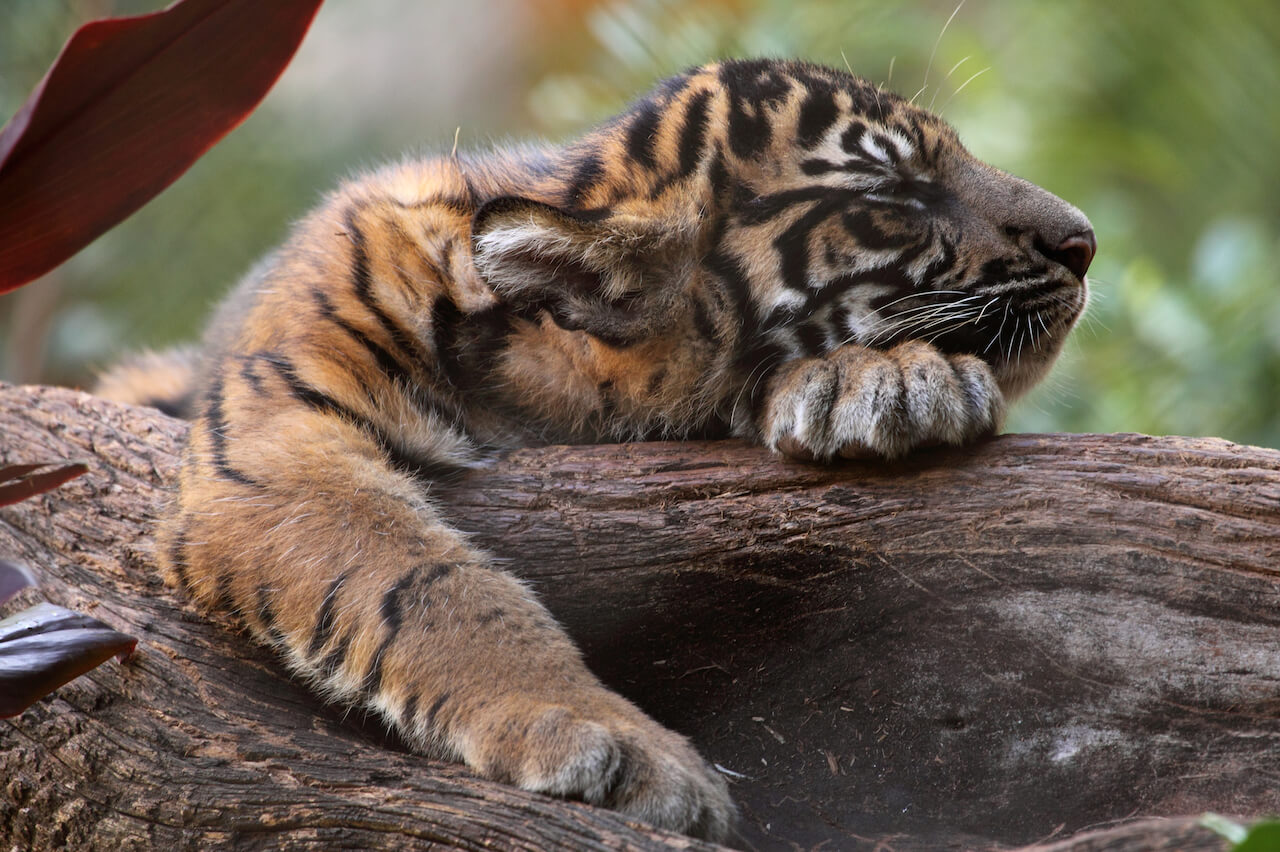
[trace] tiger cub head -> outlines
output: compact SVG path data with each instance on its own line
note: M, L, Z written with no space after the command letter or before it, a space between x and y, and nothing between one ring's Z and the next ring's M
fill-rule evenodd
M1034 384L1049 368L1087 301L1085 275L1097 248L1090 222L1079 210L1041 188L987 165L966 152L954 130L937 116L854 75L801 62L759 60L718 62L665 81L620 116L540 162L527 196L495 198L474 218L476 266L498 291L546 309L562 328L583 329L622 348L680 329L703 340L743 381L793 357L822 354L848 343L887 348L908 339L929 341L946 353L973 353L987 362L1006 397L1013 399Z

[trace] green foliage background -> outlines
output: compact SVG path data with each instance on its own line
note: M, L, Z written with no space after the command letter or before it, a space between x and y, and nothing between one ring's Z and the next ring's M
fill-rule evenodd
M1016 409L1010 428L1027 430L1126 431L1211 435L1280 448L1280 34L1280 5L1266 0L1020 0L894 3L889 0L627 0L530 4L492 0L473 5L499 28L520 30L498 48L510 71L450 115L421 115L409 90L384 119L341 128L283 107L273 94L260 111L165 194L45 281L0 300L0 325L7 350L0 377L77 383L120 351L191 337L211 302L340 175L408 148L448 149L460 124L462 145L486 144L487 134L563 138L614 111L660 76L722 55L789 55L842 65L943 112L978 156L1053 190L1091 215L1101 248L1092 272L1092 307L1050 382ZM9 0L0 29L0 112L15 111L76 21L92 13L148 10L155 3L78 0ZM497 54L477 42L474 57L439 86L462 85ZM398 26L395 10L420 0L380 0L363 6L388 29ZM356 0L329 0L320 16L337 15Z

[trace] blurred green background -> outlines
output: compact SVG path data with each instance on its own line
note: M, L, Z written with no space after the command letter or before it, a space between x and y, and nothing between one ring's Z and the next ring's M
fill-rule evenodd
M1124 431L1209 435L1280 448L1280 95L1280 3L1243 0L1022 0L894 3L887 0L706 0L702 2L554 0L328 0L293 65L255 115L156 200L44 280L0 298L0 375L2 379L85 385L97 369L125 351L194 337L212 302L339 177L403 152L449 149L457 129L463 147L529 135L564 139L617 109L659 77L722 55L788 55L850 68L944 113L976 155L1044 186L1086 210L1099 235L1091 308L1050 381L1015 409L1011 430ZM6 0L0 15L0 114L16 111L76 24L95 16L151 11L160 3L96 0Z

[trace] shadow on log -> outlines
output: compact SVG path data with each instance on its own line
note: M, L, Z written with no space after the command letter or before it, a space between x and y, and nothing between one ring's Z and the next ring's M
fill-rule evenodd
M691 736L706 757L727 771L743 815L733 845L748 849L1036 848L1057 850L1222 849L1192 818L1206 809L1256 817L1280 807L1280 453L1213 440L1116 435L1018 436L962 451L933 451L899 464L800 465L738 443L641 444L524 450L436 490L457 522L529 580L582 646L595 672L664 723ZM476 779L463 769L410 756L371 725L318 704L257 646L164 587L155 576L149 531L173 479L185 425L155 413L56 389L2 387L0 393L0 462L84 459L92 472L55 492L0 511L0 554L24 560L42 575L44 598L85 611L141 639L134 660L97 669L0 727L0 845L21 848L326 848L709 849L579 804L554 801Z

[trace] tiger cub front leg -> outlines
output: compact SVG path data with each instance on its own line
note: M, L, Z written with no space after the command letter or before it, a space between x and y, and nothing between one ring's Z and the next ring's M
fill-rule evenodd
M519 580L493 567L490 559L444 522L415 479L388 465L385 448L359 426L323 406L254 405L245 393L238 398L217 399L193 426L175 514L162 532L161 549L170 574L204 603L237 611L255 634L282 653L290 666L334 702L375 710L418 752L464 762L481 775L526 789L604 805L669 829L714 838L724 836L733 810L724 784L685 739L654 722L631 703L604 687L586 668L576 647Z
M987 364L973 355L945 355L926 343L909 340L887 351L846 344L822 357L797 359L779 367L770 380L759 426L766 445L787 455L807 459L827 459L833 456L896 458L917 447L943 444L960 445L996 432L1004 415L1004 398Z

